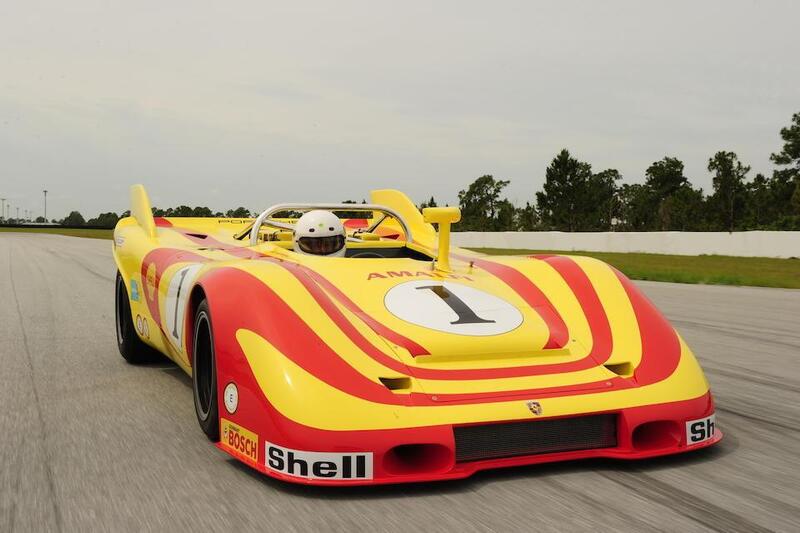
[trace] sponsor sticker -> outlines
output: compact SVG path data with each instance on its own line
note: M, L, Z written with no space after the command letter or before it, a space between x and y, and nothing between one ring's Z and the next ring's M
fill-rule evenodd
M229 414L234 414L238 407L238 389L235 383L231 382L226 385L223 394L223 398L225 407Z
M138 283L137 281L132 279L130 282L131 292L131 300L134 301L138 302L140 298L139 288Z
M221 422L221 431L222 429L221 443L226 447L243 455L256 462L258 458L258 435L222 417Z
M282 447L265 441L266 467L271 470L292 476L310 479L364 480L373 478L373 452L338 453L302 451Z
M712 414L708 417L686 422L686 439L687 445L691 445L698 444L713 438L715 434L715 414Z
M367 275L367 282L376 279L409 278L424 278L440 280L447 279L463 280L468 281L473 281L473 279L466 275L447 273L447 274L434 271L412 271L401 270L397 271L372 272Z

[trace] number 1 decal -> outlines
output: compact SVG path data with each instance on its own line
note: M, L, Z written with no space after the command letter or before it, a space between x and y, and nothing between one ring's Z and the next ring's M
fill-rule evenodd
M171 277L164 304L164 331L168 332L168 338L177 349L181 350L184 333L185 318L189 294L199 271L203 267L199 263L181 268Z
M462 283L450 282L437 282L433 280L415 280L397 284L388 290L384 299L387 310L399 319L418 326L451 334L470 336L483 336L500 335L511 331L521 325L524 319L520 310L507 301L493 294Z
M174 316L174 324L172 334L176 340L180 340L177 329L178 323L178 319L179 305L181 301L181 292L182 288L188 269L183 269L180 273L180 280L178 283L177 294L175 299Z
M495 320L489 320L479 317L464 301L454 294L446 289L443 285L428 285L416 287L417 290L430 290L449 306L458 316L457 321L451 321L450 324L467 324L490 323L495 323Z

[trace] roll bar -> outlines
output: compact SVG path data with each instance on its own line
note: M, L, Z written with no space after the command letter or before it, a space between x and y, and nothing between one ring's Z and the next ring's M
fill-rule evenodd
M293 231L296 225L269 219L275 214L284 211L309 211L318 209L332 211L353 211L378 212L395 219L401 225L406 237L406 242L412 242L413 238L410 228L405 220L394 210L386 206L375 204L349 204L343 203L323 204L302 204L286 203L271 206L261 213L256 219L250 229L250 246L258 245L258 238L261 226L265 224L277 228Z

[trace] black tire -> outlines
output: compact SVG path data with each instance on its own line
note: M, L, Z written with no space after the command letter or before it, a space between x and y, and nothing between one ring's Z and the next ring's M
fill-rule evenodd
M115 319L118 348L123 358L130 364L140 364L152 362L161 358L160 353L142 341L136 332L127 289L121 274L117 272L115 288Z
M192 357L192 378L195 409L199 425L211 442L219 442L219 407L217 399L217 378L213 329L209 308L205 298L198 306L195 314Z

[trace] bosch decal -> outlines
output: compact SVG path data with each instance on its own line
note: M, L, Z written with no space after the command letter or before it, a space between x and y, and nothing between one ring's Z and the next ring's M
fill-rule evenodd
M221 443L226 447L246 457L255 462L258 458L258 436L254 433L222 417L221 422Z

